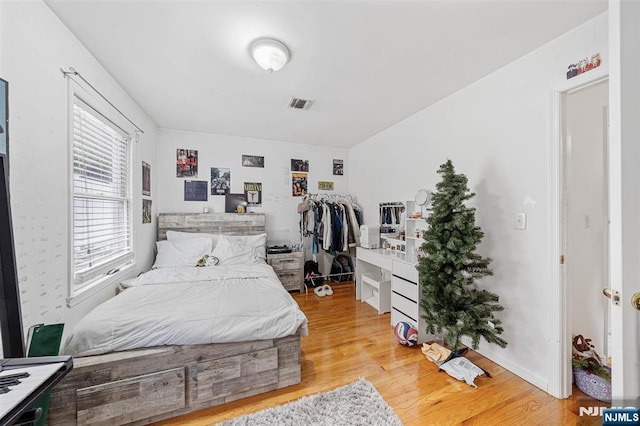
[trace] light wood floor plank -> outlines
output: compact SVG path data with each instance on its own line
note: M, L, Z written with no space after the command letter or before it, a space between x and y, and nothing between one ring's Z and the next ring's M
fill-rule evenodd
M159 423L166 426L173 425L206 426L242 415L277 406L304 396L334 389L363 377L372 382L405 425L537 425L600 424L600 418L579 417L579 405L603 406L607 405L590 399L574 388L574 396L566 400L558 400L473 351L468 352L467 358L491 373L492 378L481 377L476 379L478 390L439 371L436 365L428 361L418 347L407 348L399 345L393 336L389 314L380 315L367 304L355 300L353 283L333 284L334 295L321 298L312 293L292 295L309 319L309 336L302 339L302 383L266 394L255 396Z

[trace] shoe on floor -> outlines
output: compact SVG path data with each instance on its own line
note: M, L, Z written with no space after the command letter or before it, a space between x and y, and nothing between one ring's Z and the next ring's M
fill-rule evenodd
M333 291L331 287L327 284L326 284L321 287L324 289L324 295L328 295L329 296L333 295Z
M314 289L314 293L320 297L324 297L326 294L325 286L319 286Z

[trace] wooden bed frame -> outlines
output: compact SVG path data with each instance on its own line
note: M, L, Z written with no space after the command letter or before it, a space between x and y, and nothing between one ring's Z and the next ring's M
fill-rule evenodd
M51 425L101 425L146 424L280 388L301 383L300 329L296 334L276 339L234 343L153 347L74 359L74 369L53 389L47 423ZM160 214L158 220L158 240L165 239L167 230L236 235L251 235L265 232L265 214L210 213L206 214Z

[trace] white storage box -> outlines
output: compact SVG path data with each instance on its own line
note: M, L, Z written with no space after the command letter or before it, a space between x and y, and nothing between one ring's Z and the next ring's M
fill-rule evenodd
M373 225L360 225L360 241L361 247L365 248L374 249L379 248L380 240L380 228L378 224Z

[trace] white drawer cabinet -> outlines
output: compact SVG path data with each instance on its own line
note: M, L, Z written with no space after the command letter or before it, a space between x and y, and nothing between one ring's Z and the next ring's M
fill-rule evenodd
M267 261L272 267L278 276L284 287L288 291L303 291L304 289L303 273L304 267L304 252L293 252L291 253L287 253L267 254Z
M414 264L401 261L394 261L392 270L391 293L391 323L394 327L399 322L403 321L408 323L415 327L418 331L418 342L421 343L434 338L426 334L426 327L421 315L420 301L421 297L421 291L418 278L418 272Z

